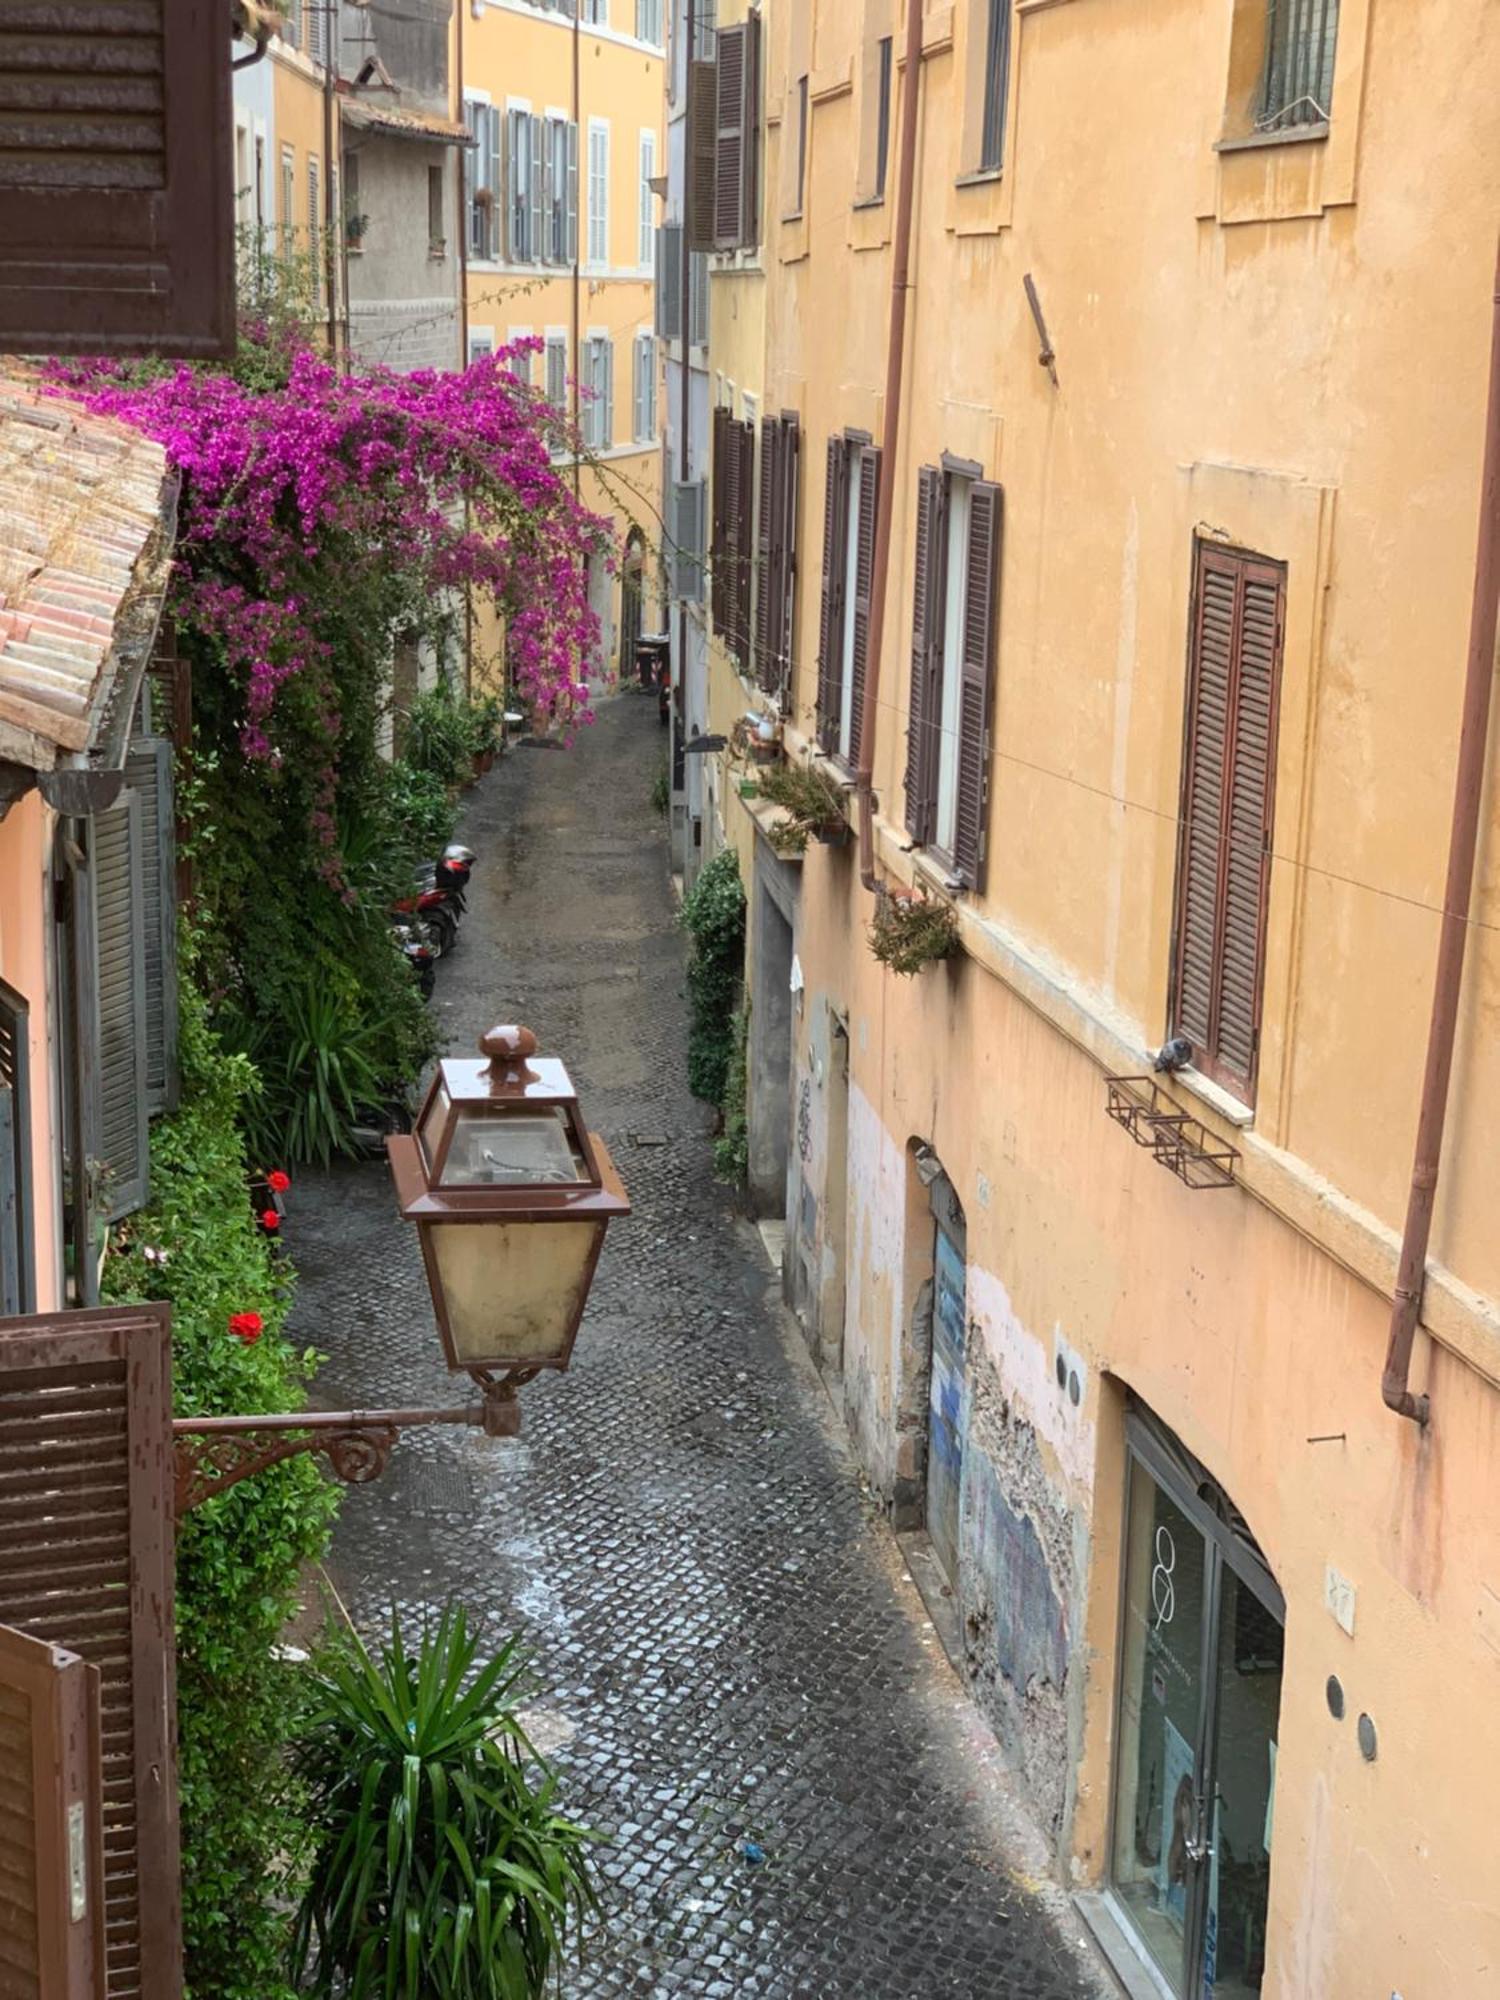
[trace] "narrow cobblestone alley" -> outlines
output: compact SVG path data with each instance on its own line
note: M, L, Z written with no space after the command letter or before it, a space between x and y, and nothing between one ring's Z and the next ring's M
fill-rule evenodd
M525 1020L570 1067L591 1123L606 1136L636 1207L608 1242L571 1372L526 1389L522 1439L495 1445L475 1433L415 1433L403 1440L381 1485L347 1495L334 1556L337 1581L363 1620L461 1597L496 1638L520 1628L534 1651L539 1685L531 1728L560 1765L567 1807L609 1837L598 1860L605 1914L583 1966L564 1976L568 1996L850 1996L852 2000L1070 2000L1106 1992L1056 1891L1029 1885L1043 1863L1008 1809L992 1740L959 1690L881 1517L864 1492L820 1385L783 1318L761 1242L712 1177L707 1115L684 1084L683 949L668 883L664 835L648 799L664 744L653 702L627 695L611 701L569 754L516 751L473 794L463 834L479 853L463 942L440 970L434 1007L449 1051L466 1054L493 1019ZM399 1221L385 1169L372 1164L301 1177L287 1229L302 1278L293 1332L329 1353L318 1396L331 1405L449 1400L414 1237Z

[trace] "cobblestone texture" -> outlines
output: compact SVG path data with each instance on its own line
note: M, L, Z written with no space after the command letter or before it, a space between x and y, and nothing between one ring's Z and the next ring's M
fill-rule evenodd
M531 1727L560 1765L569 1808L610 1837L599 1859L606 1919L564 1987L571 2000L609 1996L850 1996L852 2000L1075 2000L1107 1992L1059 1895L1032 1879L1045 1864L1011 1809L992 1739L959 1689L776 1298L760 1243L712 1179L707 1117L684 1087L682 952L650 790L663 746L652 699L621 695L569 755L517 750L473 794L464 831L479 855L466 930L433 1000L449 1049L465 1054L492 1019L524 1019L570 1065L591 1122L606 1135L636 1206L609 1238L571 1373L527 1388L523 1438L497 1445L472 1432L417 1432L402 1442L381 1485L346 1498L335 1568L360 1617L461 1597L496 1636L521 1627L535 1652L539 1685ZM287 1229L302 1274L298 1330L331 1355L319 1392L332 1405L449 1400L414 1242L398 1219L384 1169L370 1165L302 1178Z

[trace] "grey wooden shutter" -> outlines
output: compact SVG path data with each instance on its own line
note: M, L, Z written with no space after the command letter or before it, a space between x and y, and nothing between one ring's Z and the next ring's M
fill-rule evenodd
M530 150L529 199L527 260L533 263L543 261L545 144L544 120L540 116L530 115L527 119L527 133Z
M84 1086L85 1132L90 1165L102 1169L102 1182L91 1206L98 1218L111 1223L145 1204L149 1193L149 1167L146 1074L146 1029L141 817L139 795L127 788L113 805L89 822L88 866L76 878L86 886L87 920L78 925L85 985L81 1018L85 1025L80 1055Z
M847 514L848 450L844 438L830 437L827 448L818 667L817 718L819 742L824 751L831 754L838 746L842 668L842 602Z
M755 679L765 693L777 692L774 639L771 628L777 552L775 521L781 497L780 459L781 451L781 427L778 419L762 419L760 442L760 484L756 525L756 569L753 655Z
M1253 1096L1257 1068L1265 922L1273 819L1277 707L1285 578L1279 566L1201 543L1197 550L1178 878L1173 1014L1174 1030L1193 1042L1195 1064L1247 1098Z
M665 223L656 234L656 333L661 338L667 340L680 338L682 334L682 263L681 224Z
M614 439L614 414L613 403L614 381L614 348L612 339L605 337L597 342L597 373L599 381L600 445L606 449L612 447Z
M732 249L743 241L744 199L744 156L746 132L746 26L740 24L722 29L718 36L716 68L716 122L715 139L713 247L721 250Z
M36 353L138 353L220 358L233 352L235 334L233 196L227 14L211 5L177 6L170 0L9 0L0 13L0 350Z
M858 766L862 748L863 706L868 664L868 637L874 574L874 552L878 507L880 448L867 445L859 447L856 473L859 483L859 512L855 575L854 625L850 667L852 692L849 763Z
M706 345L709 333L709 279L708 258L706 253L695 253L690 257L688 312L688 337L691 345Z
M505 254L511 263L525 262L525 235L528 213L527 177L529 170L529 141L524 113L511 108L506 115L505 171L506 185L504 196L506 215ZM503 197L497 192L497 204Z
M703 602L704 484L700 481L673 483L671 518L673 549L673 596L686 601Z
M942 473L935 467L920 468L915 528L914 598L905 779L906 828L914 842L923 846L931 841L934 829L935 790L941 719L938 683L942 600L942 516L945 486Z
M487 161L485 184L490 191L491 201L487 214L482 217L482 257L497 259L502 255L506 239L505 209L506 193L503 142L503 122L499 107L484 107L483 138Z
M0 1622L76 1654L99 1669L100 1681L106 2000L179 2000L182 1991L173 1660L173 1540L169 1311L149 1305L0 1320Z
M567 125L566 142L566 235L565 255L568 265L576 264L578 257L578 223L579 135L576 121L570 120Z
M714 62L693 60L688 71L685 131L687 158L685 213L690 250L707 251L715 247L715 189L717 146L717 67Z
M1003 521L1003 494L999 485L977 480L971 489L966 580L962 617L955 808L954 869L964 886L979 887L985 855L989 753L989 714L996 653L996 630Z
M104 2000L105 1987L99 1670L73 1652L0 1624L0 1990L11 2000Z
M126 766L127 782L141 801L142 857L142 914L146 1032L146 1089L148 1113L174 1108L177 1096L177 1013L174 790L172 745L167 739L152 736L131 743Z
M30 1312L35 1306L35 1249L31 1149L29 1025L29 1006L24 996L0 980L0 1313Z

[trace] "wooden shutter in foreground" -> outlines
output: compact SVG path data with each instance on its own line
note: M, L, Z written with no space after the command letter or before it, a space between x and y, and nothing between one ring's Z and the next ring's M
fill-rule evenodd
M827 448L818 667L817 716L819 742L825 753L832 753L838 745L842 675L842 603L847 525L848 449L843 436L830 437Z
M1277 707L1284 597L1284 570L1264 560L1199 543L1194 591L1178 878L1172 1026L1193 1043L1195 1065L1247 1098L1253 1096L1257 1064L1264 936L1273 818Z
M975 481L971 490L960 671L954 850L955 872L966 887L979 887L984 859L988 790L990 694L994 673L1003 509L1002 488L990 482Z
M225 356L233 352L235 323L228 9L213 0L9 0L0 11L0 351Z
M717 138L717 65L711 61L693 61L689 66L686 113L686 139L688 155L685 207L690 251L709 251L715 247L715 185Z
M868 636L874 571L874 551L878 507L880 448L866 444L859 448L856 460L859 497L858 539L856 555L853 641L851 651L852 705L848 762L857 767L861 756L864 693L867 675Z
M10 2000L105 2000L99 1670L66 1649L0 1624L0 1992Z
M173 1682L173 1536L170 1418L170 1321L166 1306L143 1306L0 1320L0 1622L76 1654L100 1670L100 1695L107 2000L181 2000L181 1953Z

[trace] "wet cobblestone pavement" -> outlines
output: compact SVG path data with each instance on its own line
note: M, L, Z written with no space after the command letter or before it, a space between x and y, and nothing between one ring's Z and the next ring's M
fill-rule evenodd
M610 1837L598 1860L605 1920L563 1986L570 2000L622 1997L1070 2000L1107 1993L1057 1892L1029 1884L1043 1861L1010 1811L993 1742L957 1686L882 1519L866 1497L818 1381L781 1313L760 1241L712 1178L707 1116L684 1085L682 967L662 829L648 798L664 747L652 700L622 695L569 754L516 750L472 794L464 833L479 855L462 942L440 969L434 1007L449 1050L466 1054L493 1019L523 1019L569 1064L591 1123L607 1137L636 1208L610 1235L570 1374L525 1389L523 1438L501 1444L461 1431L409 1434L379 1486L347 1496L332 1567L361 1620L461 1597L497 1638L519 1627L534 1651L539 1687L530 1727L560 1766L567 1808ZM302 1277L295 1331L330 1354L318 1395L331 1406L450 1401L413 1234L400 1223L383 1166L301 1177L287 1228Z

